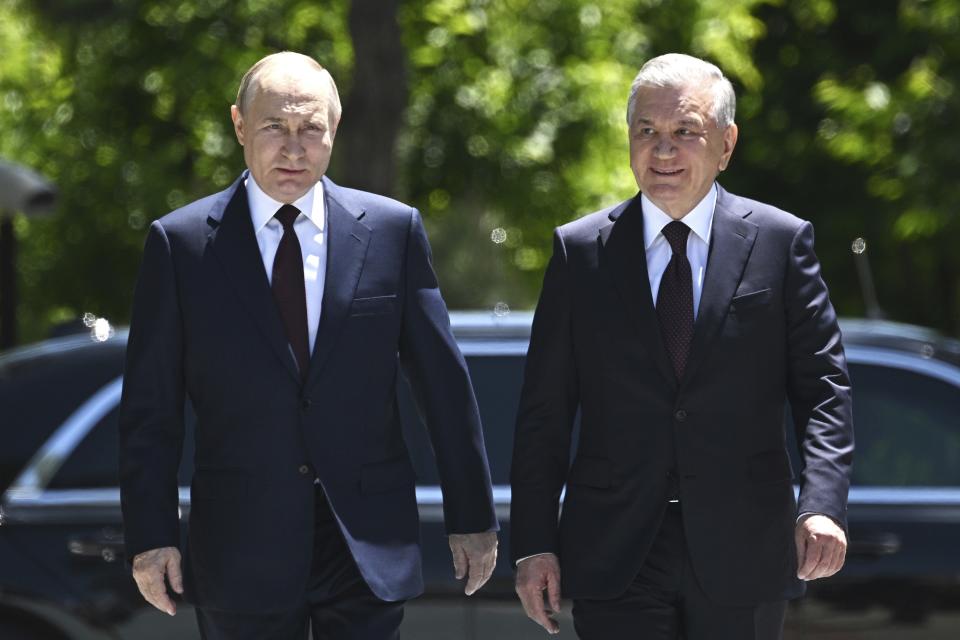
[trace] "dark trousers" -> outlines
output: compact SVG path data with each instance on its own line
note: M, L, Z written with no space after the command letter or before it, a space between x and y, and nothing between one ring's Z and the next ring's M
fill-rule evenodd
M702 591L691 566L684 534L680 506L674 502L667 507L659 532L640 572L624 594L612 600L575 600L572 610L576 632L581 640L720 640L777 640L781 638L786 606L783 600L747 607L730 607L713 603Z
M201 637L205 640L306 640L311 630L313 640L394 640L399 638L399 627L403 617L403 602L387 602L375 597L363 579L342 536L322 489L317 485L316 493L314 553L309 584L302 602L289 610L265 614L226 612L201 608L196 608Z

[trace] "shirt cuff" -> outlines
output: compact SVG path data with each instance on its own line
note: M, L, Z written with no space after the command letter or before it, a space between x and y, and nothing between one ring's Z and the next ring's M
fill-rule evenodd
M515 566L518 566L520 562L532 558L540 556L549 555L555 555L549 552L540 553L534 554L520 558L515 562Z

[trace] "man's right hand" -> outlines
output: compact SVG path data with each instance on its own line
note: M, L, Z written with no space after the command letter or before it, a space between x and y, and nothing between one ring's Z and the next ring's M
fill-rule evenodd
M176 605L168 595L164 578L166 576L175 593L182 594L183 590L181 566L181 555L177 547L163 547L146 551L136 555L133 560L133 575L140 592L147 601L158 609L172 616L176 614Z
M558 557L550 552L526 558L517 564L516 591L528 616L543 627L551 634L559 634L559 624L553 617L560 612L560 569ZM550 609L546 609L543 594L546 589Z

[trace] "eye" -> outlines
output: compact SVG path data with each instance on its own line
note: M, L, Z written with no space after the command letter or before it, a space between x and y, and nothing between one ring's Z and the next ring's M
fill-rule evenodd
M654 128L647 126L639 128L637 130L636 128L635 137L640 137L640 138L653 136L654 132Z
M282 127L279 123L268 123L264 128L265 130L274 131L279 131L283 128Z

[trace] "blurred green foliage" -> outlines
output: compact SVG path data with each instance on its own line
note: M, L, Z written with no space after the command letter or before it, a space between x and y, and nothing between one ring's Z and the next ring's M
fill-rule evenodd
M408 0L397 16L405 43L409 98L395 154L399 178L393 194L419 207L425 215L449 306L532 308L549 251L552 227L636 193L627 158L625 102L631 80L644 59L668 51L687 51L719 63L738 87L741 138L732 165L720 181L734 192L776 204L814 222L827 280L841 314L859 315L863 309L849 248L854 237L866 237L881 301L890 316L955 332L960 328L959 182L951 175L960 138L957 85L960 60L960 9L954 0ZM314 56L331 70L345 99L350 93L353 47L347 27L349 0L33 0L0 0L0 156L29 165L60 185L59 213L47 220L18 219L21 341L42 338L53 324L88 311L125 323L146 225L169 210L228 184L244 166L227 114L241 75L252 62L268 52L291 48Z

